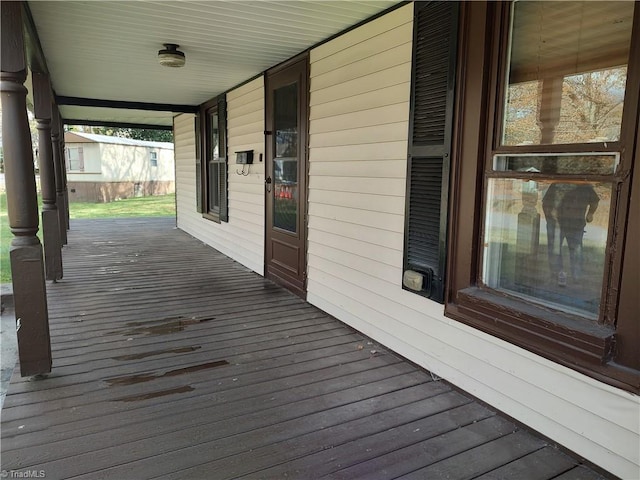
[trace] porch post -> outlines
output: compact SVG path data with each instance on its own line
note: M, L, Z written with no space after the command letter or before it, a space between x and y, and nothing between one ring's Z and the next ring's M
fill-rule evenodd
M543 79L541 89L541 99L538 111L538 123L541 133L541 144L552 144L555 136L555 131L560 119L560 114L562 98L563 77L549 77Z
M22 377L50 372L52 365L42 246L36 234L38 230L38 208L32 149L26 103L27 90L24 85L27 74L21 2L3 0L0 4L1 12L1 53L0 94L2 101L2 122L7 202L10 228L14 236L10 249L10 260L13 280L14 300L20 367Z
M54 107L52 113L52 122L51 137L53 148L53 152L54 172L56 188L56 203L58 207L58 224L60 231L60 240L62 245L67 245L67 237L66 218L64 197L63 180L63 171L64 167L62 161L61 155L60 128L59 116L57 112L57 108Z
M52 107L51 88L48 75L35 72L32 76L35 114L39 136L39 160L43 205L41 214L44 240L45 268L46 279L55 281L61 279L63 275L63 266L62 262L59 217L58 208L56 202L56 188L51 131L51 119Z

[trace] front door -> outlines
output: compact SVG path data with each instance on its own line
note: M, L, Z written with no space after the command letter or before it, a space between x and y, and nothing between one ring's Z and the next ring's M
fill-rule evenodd
M303 59L266 75L266 163L265 184L266 206L265 261L265 276L285 286L304 298L306 289L306 230L307 148L308 56Z

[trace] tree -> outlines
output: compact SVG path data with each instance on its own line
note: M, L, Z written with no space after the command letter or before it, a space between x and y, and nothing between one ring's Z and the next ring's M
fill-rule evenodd
M130 134L129 138L140 140L156 141L161 142L173 142L173 135L172 131L165 130L137 129L130 129Z
M100 126L85 127L83 126L71 126L70 130L82 131L90 133L140 140L163 142L173 142L173 136L172 132L167 130L145 129L123 128Z
M569 76L564 79L561 117L561 121L556 133L558 143L569 143L599 140L613 141L619 139L626 78L626 67L621 67Z

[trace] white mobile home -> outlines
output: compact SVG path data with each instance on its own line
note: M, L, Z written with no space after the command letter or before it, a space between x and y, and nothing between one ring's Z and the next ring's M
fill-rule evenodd
M175 192L175 171L173 149L173 144L169 142L155 142L80 132L65 132L65 155L70 201L84 201L107 202L136 196L163 195Z

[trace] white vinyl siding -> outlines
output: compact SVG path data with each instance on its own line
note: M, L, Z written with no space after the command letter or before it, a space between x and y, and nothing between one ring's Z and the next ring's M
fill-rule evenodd
M256 272L262 274L264 269L264 162L260 162L260 155L264 153L264 81L261 77L228 93L227 98L228 170L228 187L229 221L219 224L203 218L196 210L195 169L195 136L193 115L178 115L174 121L176 160L177 216L178 227ZM249 175L245 176L236 173L242 169L235 164L236 151L254 150L254 164L248 166Z
M609 386L443 316L441 305L401 289L404 237L404 219L410 85L413 6L407 5L312 50L310 56L310 108L308 278L308 301L456 385L606 469L624 478L636 478L639 466L640 397Z

